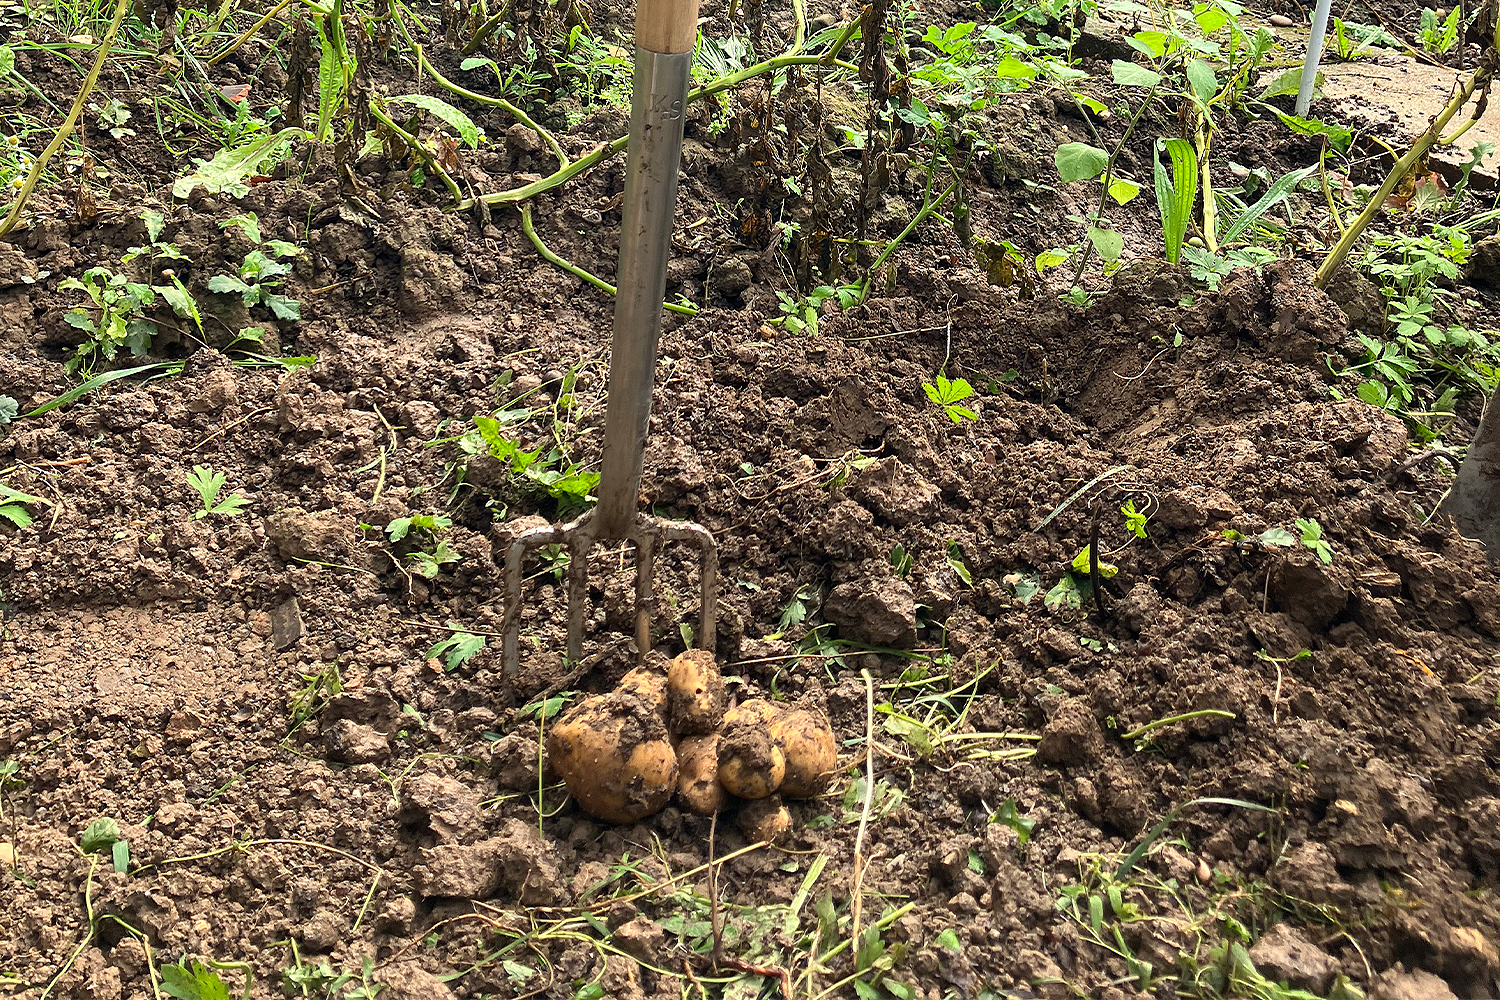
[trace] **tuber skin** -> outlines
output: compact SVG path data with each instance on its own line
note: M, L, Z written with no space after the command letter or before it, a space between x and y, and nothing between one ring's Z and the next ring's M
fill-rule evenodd
M723 723L727 696L724 682L712 652L705 650L690 650L674 658L669 665L666 686L671 728L674 735L698 735L717 731Z
M723 721L725 730L743 724L758 725L768 729L780 714L782 709L769 700L757 698L740 703L725 714Z
M643 666L634 668L624 675L616 689L617 693L633 695L649 705L663 720L667 720L668 692L668 679L661 674Z
M809 798L823 794L832 783L838 764L836 739L830 722L823 710L812 708L799 708L784 712L772 723L770 732L773 739L783 750L786 758L786 772L779 792L790 798Z
M677 792L679 802L691 812L707 816L717 813L725 804L726 794L718 781L718 746L720 737L718 733L685 737L676 746L679 770Z
M677 787L678 765L664 722L651 705L635 696L618 692L588 697L563 715L547 732L546 747L549 761L583 808L597 818L614 823L632 823L662 810Z
M725 730L720 736L718 748L718 781L725 791L744 799L760 799L772 795L779 789L785 776L786 762L784 751L773 740L765 727L757 723L743 722Z
M744 836L751 842L776 842L782 839L789 833L791 826L791 816L778 795L746 803L736 818L737 825Z

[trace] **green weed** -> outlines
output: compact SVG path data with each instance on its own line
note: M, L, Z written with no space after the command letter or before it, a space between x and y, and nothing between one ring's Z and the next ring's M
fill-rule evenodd
M244 513L250 500L238 491L222 496L221 492L227 480L224 473L215 471L204 465L194 466L193 471L187 475L187 481L199 494L203 508L193 514L193 519L200 519L213 515L233 516Z
M978 414L971 409L962 405L963 401L975 395L975 390L965 378L950 380L940 373L933 383L922 382L922 387L930 401L940 406L955 425L965 420L978 420Z
M236 215L221 223L221 229L238 228L257 246L244 257L235 275L218 274L209 278L207 285L209 291L219 294L238 294L246 307L265 306L280 320L293 321L300 319L300 305L298 301L275 291L293 270L286 260L300 255L301 251L296 245L278 239L264 240L254 213ZM239 338L246 338L243 330Z
M405 550L405 560L413 572L427 579L435 578L448 566L460 561L461 555L445 540L440 537L441 533L453 525L451 518L443 515L417 514L394 519L384 528L391 544L406 543L400 547Z

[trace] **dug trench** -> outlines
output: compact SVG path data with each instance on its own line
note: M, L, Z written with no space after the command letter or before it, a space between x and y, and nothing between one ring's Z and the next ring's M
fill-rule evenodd
M159 197L172 172L117 186L95 220L72 221L65 198L1 249L0 387L27 411L67 390L64 276L144 242L140 208L156 206L199 271L232 270L250 246L221 217L256 211L268 233L308 242L292 279L304 304L301 323L268 325L268 348L317 358L296 372L161 339L157 356L185 362L173 376L121 381L5 430L0 449L8 484L39 498L33 527L0 535L0 837L11 853L0 874L0 996L149 997L159 965L183 958L246 963L255 995L324 995L342 972L393 997L646 997L779 995L776 969L789 969L797 996L1100 996L1232 995L1281 981L1320 995L1483 996L1499 992L1500 728L1496 723L1500 584L1483 555L1430 515L1450 479L1392 415L1330 396L1324 356L1363 356L1353 336L1375 290L1350 278L1325 297L1299 261L1238 273L1204 294L1173 268L1135 262L1086 310L990 285L949 229L924 229L896 255L894 277L863 306L823 309L816 338L776 328L776 255L718 251L716 203L735 203L757 183L737 160L689 142L683 219L716 221L679 234L672 289L711 304L691 320L668 319L643 489L648 507L714 530L723 560L719 657L736 696L821 702L840 737L841 775L826 797L793 803L790 838L753 851L735 828L669 808L628 827L590 820L539 765L540 723L575 692L610 691L632 664L633 574L618 552L597 566L585 669L566 666L557 558L538 564L524 601L522 672L507 682L498 663L502 548L519 522L566 513L512 465L464 450L474 416L527 412L505 429L522 451L559 446L585 469L598 458L610 300L536 258L513 212L479 220L393 199L366 213L319 150L237 200L195 194L190 208ZM1041 147L1067 137L1050 106L996 106L991 126L1010 136L969 206L979 229L1010 231ZM537 229L556 250L599 274L610 270L617 162L535 207ZM658 582L659 650L677 653L696 617L694 557L670 550ZM424 577L386 529L403 518L445 514L451 558ZM474 160L482 188L542 168L535 137L516 133ZM201 463L249 500L243 513L206 515L185 474ZM81 853L80 834L98 816L118 820L128 859ZM927 397L937 371L977 387L957 423ZM1061 192L1021 235L1043 249L1075 205ZM894 236L921 191L910 163L883 221ZM847 949L858 855L867 938ZM458 632L489 640L466 659L437 644ZM715 899L730 965L708 961ZM1095 543L1104 593L1073 565ZM614 134L607 113L582 131Z
M741 957L773 965L791 958L798 935L780 921L817 858L831 907L846 911L866 749L866 687L904 714L924 695L951 689L967 731L1040 737L927 746L877 718L864 906L894 957L889 977L927 996L1065 994L1065 981L1099 997L1137 996L1123 952L1169 976L1242 937L1264 975L1324 991L1341 975L1378 996L1412 996L1435 975L1462 997L1495 992L1500 747L1492 644L1500 627L1500 585L1480 554L1438 522L1424 522L1446 480L1431 464L1409 465L1404 425L1362 404L1330 401L1311 358L1348 345L1346 315L1292 264L1241 275L1187 307L1172 269L1133 267L1088 311L1034 302L911 262L908 295L825 316L819 339L767 338L756 310L711 310L667 333L643 490L654 508L714 529L725 562L720 658L750 693L826 703L851 770L825 799L796 804L790 840L725 862L717 888ZM448 626L491 634L499 625L497 545L473 501L449 534L461 560L429 582L399 571L379 537L392 518L441 507L455 484L453 426L529 387L554 403L561 372L577 368L575 448L597 451L608 302L542 264L517 261L528 295L418 319L331 309L302 323L297 347L319 358L311 371L280 374L200 351L176 378L111 387L11 431L0 450L54 506L0 550L7 610L0 754L18 764L3 788L4 828L16 865L0 877L7 926L2 963L12 995L36 995L72 957L57 996L142 996L149 979L142 934L155 954L246 961L261 985L299 961L357 971L365 955L390 996L568 995L596 980L606 996L679 996L702 934L708 821L672 808L629 828L592 822L550 788L538 822L536 697L558 686L607 691L629 666L630 572L596 577L596 655L587 674L562 675L559 595L543 573L526 600L524 671L508 685L490 648L450 672L423 654ZM1207 805L1185 810L1122 888L1138 914L1115 949L1058 899L1093 885L1172 808L1202 797L1248 799L1275 812ZM1112 577L1103 606L1046 608L1042 597L1095 532ZM248 516L195 519L183 468L202 460L251 498ZM991 389L968 401L979 419L953 424L921 386L945 362ZM96 816L117 816L130 849L128 874L79 854L78 832ZM63 387L54 361L20 350L3 362L9 386L37 386L29 406ZM662 581L663 648L693 614L690 557ZM333 663L344 686L289 735L288 701ZM1254 539L1315 517L1333 557ZM486 960L532 919L546 929L513 955L536 979ZM269 612L296 597L301 640L278 653ZM28 296L11 294L4 315L12 348L30 332ZM505 496L504 476L470 467L472 496ZM1127 499L1149 514L1143 539L1127 534L1118 511ZM796 656L812 626L848 645ZM1135 741L1121 737L1156 720L1212 709ZM745 847L731 826L719 828L720 855ZM678 891L638 892L687 871ZM802 594L806 619L784 614ZM841 978L834 959L817 988Z

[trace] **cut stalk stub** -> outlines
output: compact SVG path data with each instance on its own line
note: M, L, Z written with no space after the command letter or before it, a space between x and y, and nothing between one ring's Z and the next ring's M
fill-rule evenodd
M550 545L563 545L570 555L567 570L568 635L567 655L570 662L580 662L588 608L588 557L596 542L616 539L603 538L599 521L592 511L565 525L532 528L517 535L508 548L505 560L506 600L502 624L504 673L513 678L519 667L520 609L525 562L529 552ZM665 541L690 541L700 549L700 620L697 639L699 647L711 651L715 648L718 562L717 546L710 531L698 524L636 514L623 538L636 548L636 636L640 658L651 650L651 628L655 610L654 575L656 557Z

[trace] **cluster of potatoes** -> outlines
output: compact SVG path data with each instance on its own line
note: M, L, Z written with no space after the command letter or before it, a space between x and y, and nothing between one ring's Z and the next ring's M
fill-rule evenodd
M671 660L666 676L643 667L630 671L611 694L589 696L567 712L547 731L546 748L551 764L581 806L597 818L616 823L632 823L662 810L675 794L682 807L702 815L714 815L735 799L744 800L737 822L751 840L775 840L790 828L790 816L780 797L809 798L827 790L837 770L837 742L826 714L814 708L784 708L763 699L749 700L726 712L726 687L711 652L693 649Z

